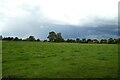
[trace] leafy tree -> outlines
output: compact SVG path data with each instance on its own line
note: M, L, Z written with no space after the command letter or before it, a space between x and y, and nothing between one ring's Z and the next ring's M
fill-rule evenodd
M113 44L114 42L113 38L109 38L108 40L108 44Z
M76 41L72 39L67 39L66 42L74 43Z
M12 37L7 37L3 38L3 40L6 40L11 41L15 39Z
M2 40L6 40L6 37L5 37L3 38L2 39Z
M20 38L19 41L22 41L22 38Z
M56 38L56 33L52 31L53 32L49 32L49 34L47 38L48 38L50 42L55 42Z
M35 41L35 40L34 36L29 36L29 38L27 38L27 41Z
M66 42L69 42L71 40L67 39Z
M120 44L120 38L116 38L118 39L114 39L114 44Z
M16 38L15 36L14 41L18 41L19 40L17 36Z
M45 42L49 42L46 40L42 41Z
M120 44L120 38L118 38L117 43Z
M40 41L40 39L35 40L38 41Z
M118 43L118 39L114 39L114 44L117 44Z
M98 43L100 42L96 39L93 39L93 43Z
M79 43L80 41L80 39L78 38L76 38L76 42Z
M106 39L102 39L101 38L100 43L107 43L107 40Z
M94 42L90 39L87 39L87 43L89 43Z
M87 43L87 41L84 37L81 42L83 43Z
M56 40L54 41L59 42L63 42L64 40L61 35L61 33L57 33L56 36Z

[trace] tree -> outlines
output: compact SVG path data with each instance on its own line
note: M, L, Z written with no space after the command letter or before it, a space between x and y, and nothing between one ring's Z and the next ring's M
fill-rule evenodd
M61 33L57 33L56 36L56 40L54 41L59 42L63 42L64 40L61 35Z
M106 45L107 41L106 39L102 39L101 38L100 43L105 43Z
M49 42L46 40L42 41L45 42Z
M48 38L50 42L55 42L56 38L56 33L52 31L53 32L49 32L49 34L47 38Z
M72 39L67 39L66 42L74 43L76 41Z
M15 36L14 41L18 41L19 40L17 36L16 38Z
M92 43L94 42L90 39L87 39L87 43Z
M93 43L98 43L100 42L96 39L93 39Z
M114 39L114 44L117 44L118 43L118 39Z
M9 37L8 36L7 40L11 41L15 39L13 37Z
M40 41L40 39L35 40L38 41Z
M29 41L35 41L35 40L34 36L28 36L30 37L26 39Z
M108 44L113 44L114 42L113 38L109 38L108 40Z
M19 41L22 41L22 38L20 38Z
M118 38L118 42L116 43L120 44L120 38Z
M78 38L76 38L76 42L79 43L80 41L80 39Z
M81 42L83 43L87 43L87 41L84 37Z
M70 42L70 39L67 39L66 42Z

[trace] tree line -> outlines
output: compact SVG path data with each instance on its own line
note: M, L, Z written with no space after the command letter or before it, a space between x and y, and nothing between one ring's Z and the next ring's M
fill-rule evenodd
M90 43L93 44L91 43L102 44L119 44L120 42L120 38L115 38L103 39L99 40L95 39L85 39L87 38L79 39L80 38L72 39L67 39L65 40L62 36L60 32L58 33L56 33L52 31L50 33L49 31L48 37L47 35L48 40L43 40L37 39L36 40L34 36L29 36L28 38L24 39L16 37L2 37L2 35L0 36L0 40L7 41L30 41L43 42L61 42L74 43Z

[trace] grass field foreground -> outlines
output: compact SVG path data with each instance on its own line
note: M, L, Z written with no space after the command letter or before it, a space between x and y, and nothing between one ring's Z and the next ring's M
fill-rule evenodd
M2 58L3 73L3 77L7 77L30 78L73 78L113 78L117 77L118 65L118 46L114 44L89 44L69 43L52 43L32 42L3 42L2 49L3 50L2 55L3 60Z

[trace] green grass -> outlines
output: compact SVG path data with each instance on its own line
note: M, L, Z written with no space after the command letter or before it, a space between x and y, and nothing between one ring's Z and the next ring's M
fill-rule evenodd
M30 78L113 78L117 77L118 61L118 46L114 44L89 44L69 43L49 43L31 42L3 42L2 51L3 49L2 56L2 67L3 65L2 72L2 76L5 77Z

